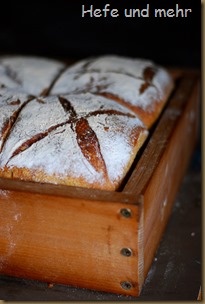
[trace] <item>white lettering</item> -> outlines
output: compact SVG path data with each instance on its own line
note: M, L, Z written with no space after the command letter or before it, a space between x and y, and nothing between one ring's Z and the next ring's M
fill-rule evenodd
M185 9L185 17L187 17L187 13L190 12L191 14L192 10L193 9Z
M167 17L174 17L175 16L174 9L168 9L167 12Z
M141 12L141 16L144 17L149 17L149 4L147 4L147 8L146 9L142 9Z
M82 5L82 17L86 16L85 15L85 14L90 13L90 17L93 17L93 5L90 5L90 9L89 10L85 10L85 5Z
M104 8L103 7L104 17L107 17L107 12L111 11L110 10L110 9L106 7L110 6L110 4L106 4Z
M159 12L159 17L165 17L166 17L166 10L164 9L155 9L155 17L158 17L157 15Z
M129 9L129 13L128 14L128 9L125 9L124 12L125 17L132 17L132 9Z
M176 17L180 16L179 15L179 13L181 13L181 17L184 17L184 13L183 9L179 9L179 5L177 3L176 6Z
M192 9L185 9L179 8L179 4L176 4L176 5L175 9L166 9L168 10L162 9L155 9L155 17L178 17L176 18L181 17L187 17L189 11L190 14L192 11Z
M117 17L119 16L119 12L117 8L111 9L109 3L106 3L102 9L98 8L94 9L93 5L88 6L82 5L82 17L88 16L89 17L97 17L95 18L104 17ZM173 18L174 17L187 17L192 11L192 9L180 8L178 3L177 5L176 3L175 8L165 9L154 9L154 17L169 17ZM124 9L124 16L127 17L141 17L146 18L150 16L150 5L148 4L147 3L146 8L141 9L137 8Z
M136 16L136 12L139 18L140 16L140 9L133 9L132 17L135 17Z
M102 16L101 9L95 9L93 15L94 13L94 17L101 17Z
M125 17L149 17L149 4L146 5L148 6L144 9L125 9L124 12Z
M87 16L92 17L106 17L110 16L113 17L117 17L119 16L118 9L111 9L109 8L110 4L108 3L107 5L106 3L103 9L97 9L99 8L94 9L93 4L92 6L91 4L89 9L85 9L85 5L82 5L82 17L85 17L86 14L90 14Z
M112 17L118 17L119 16L118 9L112 9L110 14L111 14Z

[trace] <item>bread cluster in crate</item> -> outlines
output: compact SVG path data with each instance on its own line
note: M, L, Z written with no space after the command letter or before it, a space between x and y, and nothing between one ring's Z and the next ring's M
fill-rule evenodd
M159 115L173 87L173 82L167 71L147 60L120 57L116 56L101 56L103 57L85 59L69 66L64 63L44 58L26 57L0 57L0 176L38 182L61 184L108 190L115 190L120 186L139 150L146 138L150 128Z

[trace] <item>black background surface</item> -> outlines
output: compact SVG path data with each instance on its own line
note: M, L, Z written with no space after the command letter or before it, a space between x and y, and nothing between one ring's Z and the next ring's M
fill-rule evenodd
M0 54L22 54L78 59L89 56L105 54L117 54L127 56L149 58L163 65L195 67L200 67L201 13L201 1L197 0L169 1L145 1L141 0L97 1L62 1L29 1L25 2L21 1L6 1L0 15ZM88 9L92 3L95 8L103 8L107 2L110 4L110 8L118 8L120 16L116 18L109 17L93 18L88 17L82 18L81 15L83 3ZM180 8L191 8L193 13L189 13L187 18L153 18L153 12L155 8L175 8L177 2ZM148 3L150 4L150 18L125 18L123 15L124 8L145 8Z

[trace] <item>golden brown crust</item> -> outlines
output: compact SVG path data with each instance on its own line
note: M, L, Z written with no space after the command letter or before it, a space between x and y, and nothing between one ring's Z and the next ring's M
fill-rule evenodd
M6 178L18 179L22 180L35 182L42 183L48 183L65 185L74 186L84 187L103 190L113 191L118 189L130 168L132 164L137 153L143 144L147 136L146 132L142 132L144 130L138 127L134 129L130 139L134 148L133 149L130 155L130 159L125 167L122 175L120 179L116 180L112 183L110 182L109 177L105 179L104 183L95 182L89 183L85 178L81 177L76 178L71 175L61 175L57 174L49 175L45 173L45 171L38 169L33 169L31 170L25 167L20 168L16 167L9 167L5 166L2 170L0 167L0 176Z
M98 95L100 95L118 102L120 104L127 107L128 108L132 111L137 114L137 115L143 122L145 126L149 129L150 129L153 124L159 116L163 108L167 101L169 94L166 95L166 98L162 99L164 100L157 101L159 100L153 101L152 108L152 110L148 111L142 109L142 107L136 106L130 105L132 104L127 103L123 100L118 97L108 93L102 93ZM171 87L170 90L171 92Z
M89 84L86 93L77 92L67 95L54 95L52 100L47 97L29 97L23 100L16 98L8 98L3 101L7 107L13 107L10 114L0 127L0 176L3 177L43 183L51 183L108 190L114 190L118 189L129 170L140 148L148 135L148 131L159 116L165 104L172 89L172 82L169 83L169 77L164 74L167 78L163 85L163 75L155 79L158 69L148 64L143 68L139 77L129 72L126 65L122 70L114 70L115 76L119 74L120 78L113 78L117 83L117 91L122 84L122 80L127 79L128 97L136 95L129 94L129 88L135 88L135 81L139 80L138 87L139 102L125 101L124 94L125 90L119 91L123 94L117 94L113 91L112 82L108 82L111 86L110 91L106 84L102 85L93 84L93 78L86 76ZM108 81L98 69L99 76L98 81ZM52 116L48 109L51 103L56 114ZM32 113L31 104L37 109L36 116ZM47 145L48 156L52 154L49 161L43 145ZM114 73L110 70L106 75ZM41 117L41 111L46 114ZM124 73L127 77L121 78ZM32 130L29 126L35 125ZM151 93L153 88L155 95ZM128 82L132 82L131 87ZM68 155L66 160L64 155ZM116 168L112 165L116 163ZM63 161L58 160L62 157ZM120 162L116 161L119 157ZM55 79L58 80L58 74ZM64 150L60 151L62 146ZM73 151L72 155L69 150ZM39 120L39 123L34 120Z
M99 184L98 182L94 182L91 184L84 178L83 177L79 177L76 179L75 177L62 175L63 176L52 174L54 175L49 175L45 173L45 171L34 169L30 170L30 169L24 167L20 168L14 167L5 167L2 169L0 169L0 176L5 178L20 179L20 180L36 182L41 183L47 183L63 185L75 186L92 188L94 189L115 190L115 188L110 184L108 179L105 184Z

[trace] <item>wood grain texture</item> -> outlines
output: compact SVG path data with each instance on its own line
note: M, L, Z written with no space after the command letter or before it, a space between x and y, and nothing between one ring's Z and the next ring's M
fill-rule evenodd
M175 128L175 126L180 119L192 91L193 87L195 83L195 78L183 78L181 79L177 89L169 102L168 106L165 110L150 139L143 153L124 188L124 192L139 194L144 192L149 182L151 177L158 165L163 154L164 153Z
M40 281L28 280L8 276L0 275L0 298L6 301L78 301L86 301L90 303L92 301L112 301L115 303L119 301L126 303L130 301L142 302L147 301L156 301L160 302L173 301L195 301L201 284L201 256L202 252L201 247L201 198L200 143L193 156L192 161L181 185L175 200L174 208L159 247L153 261L141 293L139 297L127 296L88 289L74 287L58 284L54 284L53 288L48 288L48 284Z
M198 89L195 74L188 74L177 83L177 87L153 132L139 160L121 192L94 190L82 188L48 184L41 184L0 178L0 223L0 271L4 274L50 282L54 282L104 291L137 296L139 294L168 219L173 202L185 170L189 162L197 136L197 109ZM128 218L123 217L119 211L123 208L129 208L132 212L132 216ZM122 248L130 248L133 254L129 257L125 257L120 253ZM133 286L128 290L122 289L121 282L130 282ZM176 79L182 76L181 71L174 71Z
M119 293L123 293L121 282L127 281L132 283L133 287L126 294L138 295L139 291L138 272L138 253L140 243L138 237L139 226L138 221L140 217L138 205L131 205L119 203L90 201L49 196L37 194L31 196L24 192L17 192L5 190L1 190L0 194L0 269L1 273L20 277L40 280L48 282L56 282L107 291ZM132 211L132 217L124 218L120 213L121 208L127 207ZM131 248L133 254L129 258L120 254L122 248Z
M0 189L9 190L17 192L28 192L31 197L34 194L41 194L50 195L58 197L66 197L76 199L84 199L92 201L103 201L106 203L107 201L127 203L133 203L133 199L137 203L139 198L135 194L119 192L110 191L94 189L91 190L87 188L78 187L74 186L59 185L44 183L31 182L18 180L7 178L0 178Z
M199 86L196 74L186 73L186 77L181 77L180 72L176 73L176 77L180 77L178 86L171 98L167 107L164 111L150 139L123 190L124 193L130 193L143 196L144 216L144 276L145 278L152 262L161 237L166 226L177 191L189 162L197 139L198 121L198 114Z
M146 276L150 266L170 214L173 203L180 184L194 149L197 137L198 126L196 117L198 116L198 106L197 97L199 92L198 87L198 83L196 82L193 90L190 96L183 112L176 124L175 128L157 167L154 172L144 193L144 251L145 255L144 257L145 263L144 268Z

